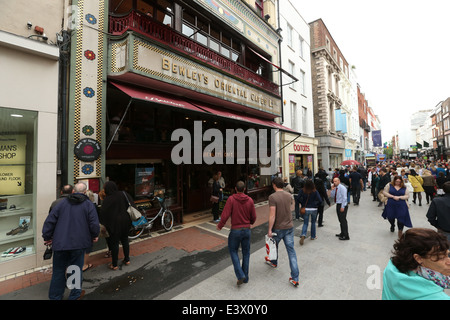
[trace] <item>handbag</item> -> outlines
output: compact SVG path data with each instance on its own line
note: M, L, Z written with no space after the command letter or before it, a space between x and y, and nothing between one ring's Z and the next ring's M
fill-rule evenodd
M136 221L139 220L142 215L140 211L133 207L130 203L127 196L126 195L124 191L123 193L124 195L127 200L129 207L128 205L127 211L130 216L130 217L132 221Z
M44 253L43 258L44 260L48 260L52 258L52 248L51 246L47 246L47 247Z
M210 201L214 203L218 203L219 201L219 197L217 196L211 195L210 200Z

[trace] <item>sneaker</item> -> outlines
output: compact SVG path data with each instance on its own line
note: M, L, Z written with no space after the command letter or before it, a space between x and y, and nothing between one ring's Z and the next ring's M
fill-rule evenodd
M299 283L298 281L295 281L291 278L289 278L289 282L295 287L298 287Z
M271 260L270 261L267 255L265 258L266 265L267 264L271 266L271 267L276 268L277 266L277 265L272 263Z

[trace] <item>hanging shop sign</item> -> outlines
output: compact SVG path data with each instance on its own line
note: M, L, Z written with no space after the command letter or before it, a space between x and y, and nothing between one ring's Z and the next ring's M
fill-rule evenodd
M91 162L96 160L100 157L101 153L101 147L100 143L96 140L88 138L84 138L86 139L82 139L75 145L74 149L74 153L79 160L87 162Z

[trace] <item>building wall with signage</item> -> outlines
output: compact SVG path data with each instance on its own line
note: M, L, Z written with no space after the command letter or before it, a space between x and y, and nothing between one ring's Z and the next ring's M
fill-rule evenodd
M296 170L300 170L305 171L309 168L313 175L318 172L317 150L318 144L318 140L314 138L302 137L295 134L287 133L286 132L282 134L282 146L284 146L282 157L282 177L291 177L295 175Z
M4 76L0 77L0 277L50 264L42 259L44 248L41 230L51 204L57 196L56 184L57 178L58 78L59 64L59 52L58 47L13 34L0 31L0 65Z

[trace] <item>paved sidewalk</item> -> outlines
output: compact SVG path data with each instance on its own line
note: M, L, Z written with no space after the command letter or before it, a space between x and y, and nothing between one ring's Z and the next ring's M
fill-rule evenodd
M250 282L237 287L233 268L230 259L228 267L205 280L197 284L185 284L189 289L171 298L175 300L188 300L192 299L205 300L328 300L381 300L382 278L383 271L389 259L393 244L397 237L397 230L393 233L389 231L390 226L389 222L381 217L382 209L377 207L377 202L373 202L370 193L367 191L362 193L359 207L351 204L348 211L350 241L341 241L334 235L340 231L334 205L326 209L324 216L324 227L317 229L318 240L306 239L303 246L299 246L299 237L302 224L296 229L295 243L300 273L299 281L300 285L296 288L289 284L290 269L284 244L280 243L278 268L274 269L264 263L265 250L263 246L251 255L250 264ZM410 199L410 215L414 227L432 228L425 217L428 207L426 203L421 206L412 204Z

